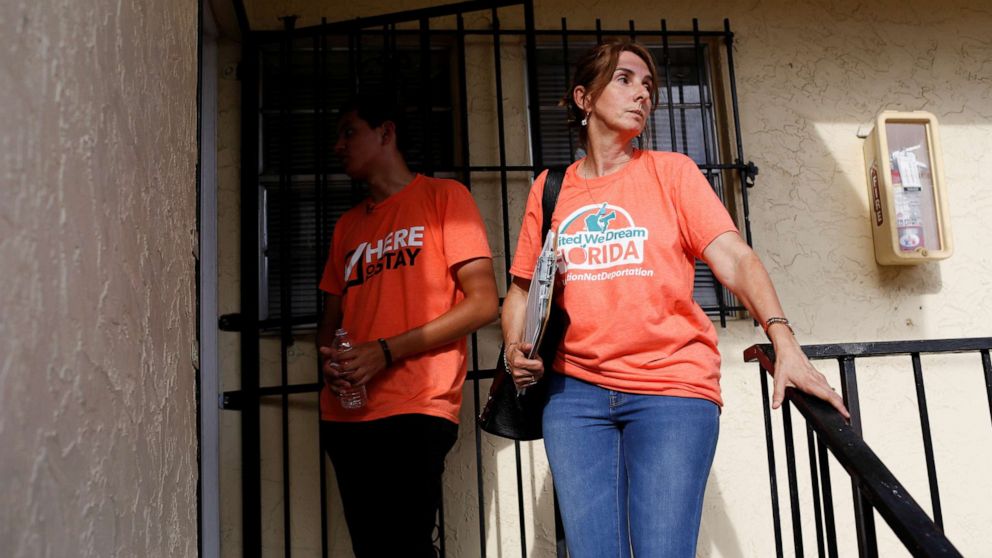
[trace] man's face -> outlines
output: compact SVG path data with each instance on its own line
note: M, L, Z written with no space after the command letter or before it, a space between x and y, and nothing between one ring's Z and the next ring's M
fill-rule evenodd
M382 127L372 129L367 122L359 117L356 111L349 111L342 116L339 122L337 140L334 147L335 154L341 159L346 173L352 178L361 180L367 178L374 162L383 150L384 144Z

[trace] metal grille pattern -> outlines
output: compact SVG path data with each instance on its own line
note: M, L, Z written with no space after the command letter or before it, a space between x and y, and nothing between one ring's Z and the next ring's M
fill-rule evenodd
M645 147L678 150L693 157L721 197L735 210L739 191L744 212L736 216L749 242L746 189L754 167L743 163L733 72L732 34L728 22L721 31L669 31L664 20L653 29L618 29L571 30L564 19L559 30L535 30L532 1L501 1L484 4L469 2L296 30L294 18L285 18L283 32L244 32L242 64L242 314L222 318L222 329L241 332L242 389L225 394L225 408L242 411L242 546L245 556L261 555L260 404L278 402L282 449L283 555L291 556L292 529L290 439L293 435L288 412L293 397L304 395L311 402L321 383L315 365L313 383L290 383L289 356L298 328L315 325L323 297L316 288L336 218L364 196L363 186L348 179L332 156L337 109L356 89L369 87L400 91L409 111L409 164L422 173L455 177L471 189L474 183L497 184L501 227L494 252L503 255L502 275L506 276L511 246L510 183L520 175L531 177L547 166L568 163L575 154L574 139L565 132L551 100L562 94L575 53L609 36L630 36L648 45L658 57L662 99L645 136ZM527 160L514 160L504 103L494 102L492 130L497 139L487 161L474 153L469 131L470 91L466 80L469 48L482 42L488 51L494 99L505 99L507 56L524 56L529 148ZM494 370L481 365L479 335L473 334L465 402L476 416ZM738 310L704 267L697 270L697 294L703 292L705 309L724 320ZM481 432L474 427L480 555L486 556L487 526ZM260 340L263 335L279 335L279 383L260 386ZM520 555L528 555L521 446L514 442ZM313 453L320 463L321 546L324 557L328 552L325 458L315 438ZM447 540L442 511L437 540L443 556ZM558 555L565 555L560 523L555 536ZM503 28L503 18L524 23L521 28ZM484 26L466 24L481 17L489 24ZM732 114L721 124L717 114Z

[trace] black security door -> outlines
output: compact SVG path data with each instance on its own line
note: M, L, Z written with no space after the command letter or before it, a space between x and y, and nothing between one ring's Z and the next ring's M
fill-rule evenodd
M505 278L511 254L511 230L521 217L510 211L509 192L547 166L562 166L579 156L575 136L563 127L564 113L556 104L579 52L608 37L624 36L646 43L658 59L660 100L643 139L645 147L683 152L693 158L735 215L748 240L746 186L756 171L743 157L733 78L732 34L728 23L719 31L670 31L662 19L636 30L632 21L627 29L570 29L563 17L560 29L535 30L533 0L462 3L297 29L294 17L283 18L283 31L250 32L243 16L243 49L239 75L242 81L241 242L241 314L221 317L221 329L240 332L241 390L224 393L224 408L241 412L242 544L244 556L261 556L263 542L261 461L262 409L278 409L277 428L281 430L282 455L263 457L281 459L282 541L264 541L266 548L281 547L283 556L291 556L293 513L291 486L300 458L290 459L290 440L298 447L301 434L290 427L290 407L310 406L315 424L319 419L314 400L322 384L314 359L311 381L291 382L290 355L301 336L312 335L323 303L318 287L333 226L341 214L364 197L363 185L351 182L332 153L338 108L358 90L392 94L407 110L408 160L413 170L498 190L498 237L493 240L497 273ZM487 556L486 492L482 435L474 424L463 421L462 432L475 433L476 501L443 502L442 506L476 507L480 556ZM702 307L722 322L741 310L703 266L697 269L696 296ZM477 414L493 371L491 362L479 362L480 340L473 334L465 405ZM527 533L533 524L525 515L524 478L520 443L515 444L518 521L502 529L519 529L520 556L527 556ZM304 513L320 514L322 556L328 556L326 464L318 437L313 436L311 458L320 464L320 505ZM262 342L278 345L278 381L260 382ZM526 114L507 115L505 98L523 95ZM492 146L481 157L470 138L488 137ZM492 115L482 120L477 115L480 95L489 100ZM436 537L443 556L446 544L443 508ZM564 557L564 536L556 520L555 546ZM483 89L466 76L488 75ZM524 157L514 156L521 141L530 141ZM526 128L525 137L507 130Z
M332 154L338 108L357 91L387 92L408 108L407 121L412 140L406 153L411 168L422 173L456 178L470 188L475 177L497 177L501 184L504 224L506 219L508 173L542 169L538 148L532 161L508 162L505 153L506 134L502 104L498 105L497 128L500 150L497 164L471 165L468 108L470 92L465 76L466 40L489 41L493 54L491 61L497 98L502 94L500 19L507 18L524 23L512 33L525 40L528 79L517 81L535 84L532 63L535 42L531 1L470 2L298 29L293 18L283 18L283 32L246 32L241 65L242 97L241 314L222 317L221 329L241 332L241 390L225 393L224 406L242 413L242 545L245 556L260 556L263 540L260 456L260 406L277 398L281 409L284 556L290 556L292 526L290 440L289 409L295 397L313 397L321 385L315 361L313 383L290 383L288 354L300 332L316 326L322 302L317 286L336 218L365 196L362 185L349 180ZM280 381L274 385L260 386L260 342L266 335L280 338ZM318 439L313 439L313 459L320 461L321 526L327 528L325 463ZM479 381L491 377L493 370L480 370L477 357L470 372L478 407ZM540 132L537 118L532 118L531 141L539 147ZM440 518L437 536L443 556L445 547L444 524ZM465 25L468 17L493 23L482 28ZM479 457L479 510L483 509L481 457ZM327 531L321 532L322 555L327 556ZM485 554L485 524L480 518L480 540ZM472 350L479 346L473 335Z

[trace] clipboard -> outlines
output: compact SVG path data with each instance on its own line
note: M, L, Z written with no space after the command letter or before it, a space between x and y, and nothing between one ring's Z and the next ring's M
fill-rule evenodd
M542 250L538 258L528 292L526 306L523 342L533 344L527 358L534 358L538 353L541 341L546 331L551 310L555 279L557 246L555 230L548 230Z

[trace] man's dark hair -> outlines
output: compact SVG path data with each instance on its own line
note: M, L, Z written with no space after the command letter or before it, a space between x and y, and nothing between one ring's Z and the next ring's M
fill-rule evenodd
M341 108L340 115L353 111L372 128L377 128L387 121L394 122L397 146L400 152L405 154L407 145L406 114L405 108L394 100L380 95L368 95L356 94Z

